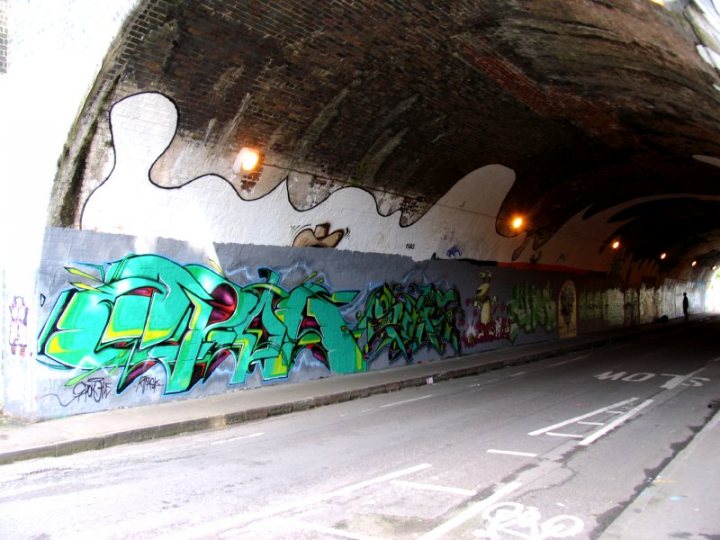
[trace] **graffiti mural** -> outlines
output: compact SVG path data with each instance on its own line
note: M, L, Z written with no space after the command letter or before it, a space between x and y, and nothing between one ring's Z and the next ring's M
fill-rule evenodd
M365 359L373 359L386 348L391 362L401 356L411 360L415 352L424 347L431 348L442 354L445 350L446 343L450 345L456 353L460 351L459 334L456 325L456 321L460 307L459 293L454 288L443 291L432 285L411 284L407 287L400 284L385 284L371 292L366 301L365 311L358 314L357 334L364 344L362 348Z
M443 352L448 344L457 352L461 350L455 321L460 300L456 289L442 290L431 284L385 284L369 292L355 324L343 314L358 297L359 291L330 291L317 274L308 275L300 285L288 290L281 285L281 274L266 268L259 269L260 282L240 286L228 280L220 270L194 264L183 266L159 255L130 255L119 261L105 265L84 265L88 270L68 268L69 273L84 280L61 292L38 338L39 361L53 369L77 371L67 383L70 387L102 370L119 373L116 391L120 394L136 380L145 390L161 388L165 394L183 393L199 382L205 382L219 366L229 360L235 364L229 384L245 384L247 375L257 369L264 381L286 378L301 353L309 353L331 372L340 374L366 371L368 362L386 350L391 360L401 355L410 360L421 347ZM165 373L165 386L145 372L160 365Z
M567 280L560 289L558 305L558 334L561 339L573 337L577 337L577 302L575 285L571 280Z
M28 344L27 325L29 308L25 305L24 298L20 296L14 296L13 303L9 306L10 314L9 339L10 351L12 355L18 354L21 356L25 356Z
M305 247L332 248L336 247L340 242L349 232L347 229L340 229L330 232L330 223L323 223L316 226L314 229L306 228L300 231L295 237L292 243L293 247Z
M548 332L552 332L557 326L557 307L549 284L544 288L539 288L529 283L513 285L512 297L507 306L508 317L514 322L511 331L511 341L515 341L520 330L530 334L541 328Z
M477 287L474 297L466 300L466 306L472 310L467 322L463 322L463 344L467 347L502 339L511 340L511 334L512 322L507 315L506 306L498 301L497 296L490 296L490 290L492 275L490 271L484 271L479 274L482 283Z
M314 275L289 292L279 286L280 276L268 268L259 271L262 282L239 287L215 271L199 265L181 266L156 254L127 257L106 267L94 265L96 276L74 268L67 269L92 283L74 283L75 288L61 293L39 337L41 361L56 369L77 369L89 375L101 369L121 369L117 390L121 392L153 366L162 365L166 375L165 393L185 392L200 380L205 381L220 364L231 358L236 362L230 383L243 383L250 369L258 365L265 380L286 377L300 351L308 350L334 373L350 373L365 370L363 357L339 310L358 295L355 291L330 293Z

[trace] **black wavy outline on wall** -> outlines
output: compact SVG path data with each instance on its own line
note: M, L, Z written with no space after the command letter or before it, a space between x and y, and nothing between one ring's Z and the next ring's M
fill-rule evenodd
M194 177L180 185L167 187L157 184L152 178L152 170L157 163L165 154L176 139L178 122L177 120L173 136L148 169L147 179L156 188L169 191L182 188L207 176L214 176L221 179L228 184L243 202L252 203L268 196L284 185L287 199L289 204L296 212L301 213L309 211L323 204L336 193L345 189L357 189L368 193L373 199L375 203L375 209L378 215L383 218L389 218L398 213L402 214L402 207L387 214L380 212L376 197L371 190L361 186L343 186L331 192L319 202L313 206L303 210L294 205L290 198L288 180L290 172L297 172L301 174L314 174L292 169L287 169L287 174L277 185L262 196L252 199L245 199L232 182L222 175L214 173L207 173ZM154 92L139 92L128 95L119 100L114 102L108 111L108 120L111 136L113 151L113 165L106 178L90 192L83 203L80 215L80 229L84 230L82 224L86 207L95 192L106 183L113 173L117 164L117 154L114 143L115 137L112 119L112 111L116 105L128 99L138 96L152 94L161 96L170 101L175 109L179 121L180 115L180 110L175 100L163 93ZM412 223L403 225L398 218L397 226L401 228L411 227L421 220L433 206L431 206L425 213ZM399 197L403 195L386 192ZM271 165L279 169L285 168Z

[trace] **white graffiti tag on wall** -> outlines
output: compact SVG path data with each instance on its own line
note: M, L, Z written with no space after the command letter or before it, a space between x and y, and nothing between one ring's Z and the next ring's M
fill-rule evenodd
M483 512L482 517L485 522L485 527L473 531L474 536L479 538L500 539L508 536L532 540L541 540L553 538L567 538L575 536L583 530L584 522L577 517L569 515L560 515L541 521L541 513L536 507L528 506L513 502L499 502L489 507Z
M28 343L27 321L29 308L25 305L24 298L20 296L15 296L13 302L9 307L11 317L9 331L9 338L10 352L14 355L19 353L20 356L25 356Z

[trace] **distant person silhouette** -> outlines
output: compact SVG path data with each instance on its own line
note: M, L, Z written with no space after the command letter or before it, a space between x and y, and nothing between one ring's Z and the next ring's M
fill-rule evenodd
M689 303L689 301L685 292L683 294L683 299L682 303L684 318L687 322L688 319Z

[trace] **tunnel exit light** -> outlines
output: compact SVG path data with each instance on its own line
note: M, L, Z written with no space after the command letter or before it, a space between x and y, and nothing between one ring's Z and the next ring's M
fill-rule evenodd
M258 151L244 146L237 155L232 167L233 172L237 174L242 171L249 172L255 170L260 160L260 155Z

